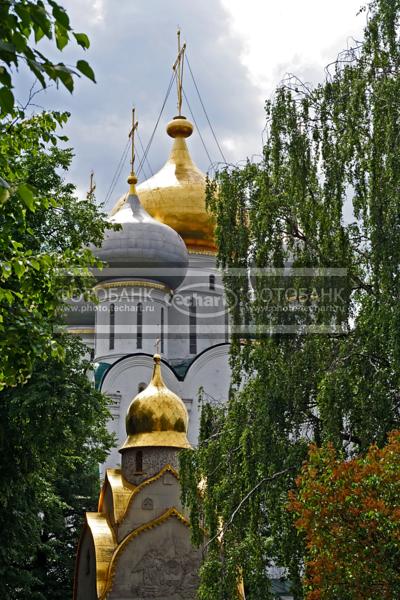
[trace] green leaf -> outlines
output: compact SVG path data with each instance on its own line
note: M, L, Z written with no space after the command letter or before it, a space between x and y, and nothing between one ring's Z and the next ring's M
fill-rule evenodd
M32 258L30 261L31 266L36 270L39 271L40 269L40 262L36 259Z
M68 30L70 30L70 23L68 15L64 9L64 8L59 5L56 2L53 1L49 2L52 7L52 12L57 24L61 25L63 27Z
M33 22L34 26L39 27L45 34L51 40L51 22L47 13L43 5L36 4L38 5L30 5L30 15Z
M68 90L68 91L72 93L74 86L74 82L71 74L66 72L61 71L58 76L57 78L61 80L64 85Z
M35 208L35 200L34 195L31 188L26 184L22 184L18 187L17 192L18 194L28 209L34 212Z
M27 40L25 36L20 34L19 32L14 32L12 39L14 45L17 52L20 53L24 52L26 48L27 44Z
M46 64L44 68L50 79L55 81L60 80L68 90L72 93L74 86L74 81L72 75L76 73L71 69L67 67L62 63L56 65Z
M56 44L58 49L61 50L68 44L69 39L67 31L64 27L56 23L55 26L55 32Z
M13 44L0 40L0 53L4 53L15 54L15 47Z
M26 266L21 260L17 260L13 262L14 271L18 278L21 279L26 270Z
M14 107L14 96L10 89L7 87L4 87L0 88L0 103L1 111L4 113L11 113Z
M12 291L8 290L9 289L0 288L0 300L5 302L10 305L13 304L14 298Z
M84 60L79 60L76 65L77 69L83 74L94 82L96 83L95 76L93 71L89 64Z
M43 88L46 88L46 81L42 73L42 71L44 71L43 65L37 61L33 60L27 60L27 63L32 72L33 72L41 84Z
M7 87L11 87L12 83L10 74L8 72L4 67L0 66L0 83Z
M45 34L43 30L38 26L35 29L35 42L37 43L43 38Z
M90 47L90 41L88 37L85 33L75 33L73 34L77 42L82 48L87 49Z
M4 281L8 279L11 276L12 272L12 268L10 263L8 262L3 262L1 263L0 264L0 272L1 280Z

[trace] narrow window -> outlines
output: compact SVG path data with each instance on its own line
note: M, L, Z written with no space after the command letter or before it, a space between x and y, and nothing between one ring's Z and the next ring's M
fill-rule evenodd
M142 303L138 303L137 308L137 347L138 349L142 349L143 345L143 316Z
M164 353L164 309L165 308L161 307L160 327L160 349L161 353Z
M138 473L142 473L143 471L143 452L140 450L136 452L136 472Z
M211 274L210 276L209 274L209 289L211 290L215 290L215 275Z
M115 346L115 305L111 303L110 308L110 313L109 318L110 316L109 329L109 350L113 350Z
M196 325L196 309L195 300L193 296L191 299L189 317L189 328L190 346L189 350L191 354L197 354L197 348Z

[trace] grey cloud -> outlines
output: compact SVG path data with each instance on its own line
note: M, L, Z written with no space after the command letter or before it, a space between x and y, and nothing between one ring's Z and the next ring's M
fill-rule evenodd
M75 151L75 157L69 177L81 191L87 189L90 170L94 168L97 186L96 194L99 201L104 199L127 139L132 103L137 107L141 137L145 146L150 136L161 106L171 75L176 53L176 28L180 24L183 39L187 41L189 59L211 120L220 142L225 138L236 140L237 146L235 151L224 150L228 162L236 162L261 149L261 125L263 118L263 105L259 98L259 92L249 81L246 70L240 63L239 56L242 49L239 40L230 37L228 19L222 7L216 1L150 0L144 2L125 0L104 2L104 19L96 24L93 23L93 2L89 0L72 1L68 6L74 28L78 31L87 31L91 39L91 47L86 57L96 72L97 86L81 78L72 96L61 90L48 90L40 102L57 109L70 110L72 115L66 132ZM157 171L166 159L171 142L165 132L165 124L176 112L176 94L173 88L149 155L149 160L153 171ZM221 160L186 68L184 84L188 98L213 161ZM208 170L209 162L202 146L199 135L195 133L189 142L193 158L203 170ZM125 180L129 167L127 161L113 195L113 201L126 190ZM72 64L78 56L75 50L68 50L63 58ZM185 102L182 113L191 118ZM146 175L151 176L147 166Z
M227 140L234 143L224 147L227 162L236 163L261 152L264 121L263 98L259 87L253 85L240 59L243 51L243 40L231 36L230 17L217 0L88 0L69 0L65 3L75 30L88 32L92 45L86 56L96 72L97 85L85 79L80 79L72 96L63 90L51 89L36 99L40 104L60 110L69 110L72 115L66 132L75 151L75 157L68 178L77 185L81 194L87 190L90 170L94 168L97 187L96 194L99 201L104 200L127 139L132 103L136 106L140 123L140 136L146 146L156 120L172 73L171 67L176 55L176 30L178 23L188 46L188 56L211 120L220 142ZM276 56L276 66L266 77L265 97L269 97L275 85L289 72L294 73L303 80L315 83L323 78L323 69L317 64L304 64L293 47L293 59L284 63ZM176 94L173 88L149 154L152 171L157 171L165 161L172 142L165 133L165 124L176 112ZM221 160L186 68L184 86L213 162ZM192 157L205 172L209 168L210 162L203 149L199 135L195 132L189 141ZM125 180L129 169L128 158L111 200L110 205L126 190ZM83 55L81 51L67 47L60 58L71 65ZM30 78L21 73L19 91L27 88ZM148 165L140 179L150 176ZM100 6L103 20L95 20ZM185 102L182 111L191 118ZM333 59L337 52L332 44Z

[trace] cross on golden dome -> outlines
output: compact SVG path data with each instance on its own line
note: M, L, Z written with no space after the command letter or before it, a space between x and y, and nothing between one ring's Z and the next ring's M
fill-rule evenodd
M177 92L177 96L178 100L177 105L178 111L178 115L181 116L182 106L182 98L183 78L184 58L185 56L186 44L185 42L181 48L181 32L179 27L177 32L178 46L178 53L177 58L173 66L173 69L176 74Z
M181 114L182 107L183 81L183 64L185 56L186 44L181 45L181 32L178 28L178 54L172 69L176 74L178 97L178 107L179 115L175 116L167 125L167 134L174 139L170 155L165 165L149 179L141 183L138 187L141 204L153 218L173 228L183 239L190 252L205 254L216 254L216 249L214 233L215 221L212 215L207 212L205 199L206 177L193 162L185 140L193 134L193 124ZM126 200L126 193L118 201L110 213L112 217L123 207Z
M128 178L128 182L132 187L137 183L137 179L136 175L134 171L135 153L135 132L138 127L138 121L135 121L135 108L132 108L132 124L131 128L129 132L129 137L131 140L131 159L130 163L131 167L130 175ZM133 190L134 194L136 192Z

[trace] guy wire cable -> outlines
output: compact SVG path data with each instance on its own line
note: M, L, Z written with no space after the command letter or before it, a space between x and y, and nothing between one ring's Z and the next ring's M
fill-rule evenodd
M155 175L154 174L150 163L148 159L147 155L145 155L145 152L141 137L139 133L139 131L137 131L137 134L140 146L143 154L142 153L142 158L144 157L150 171L151 176ZM144 165L143 164L142 168L144 175L146 178L147 180L147 176L146 173L144 169Z
M199 127L197 123L192 110L184 89L182 89L183 93L187 106L188 106L191 117L192 118L201 141L204 149L208 158L210 165L214 163L213 162L208 151L202 135Z
M175 71L171 77L169 84L162 106L157 120L150 138L143 155L142 160L141 159L137 172L138 177L143 166L143 164L146 159L159 123L167 101L173 84L176 76Z
M220 145L217 138L214 130L209 118L198 87L192 71L188 57L187 55L186 57L186 61L198 96L202 107L210 128L215 141L221 155L225 163L227 162Z
M121 173L123 165L125 161L130 142L129 143L129 138L123 151L119 162L117 166L108 191L105 198L104 203L105 208L107 208L107 205L112 195ZM160 113L153 131L148 144L141 160L137 172L138 176L143 166L144 160L148 159L147 158L147 154L150 148L152 142L160 120L172 87L175 77L175 73L173 73L171 77L165 97L162 106Z
M130 142L128 138L128 140L123 151L120 159L117 166L108 191L105 198L104 203L105 209L112 194L120 176L127 154L129 147Z

